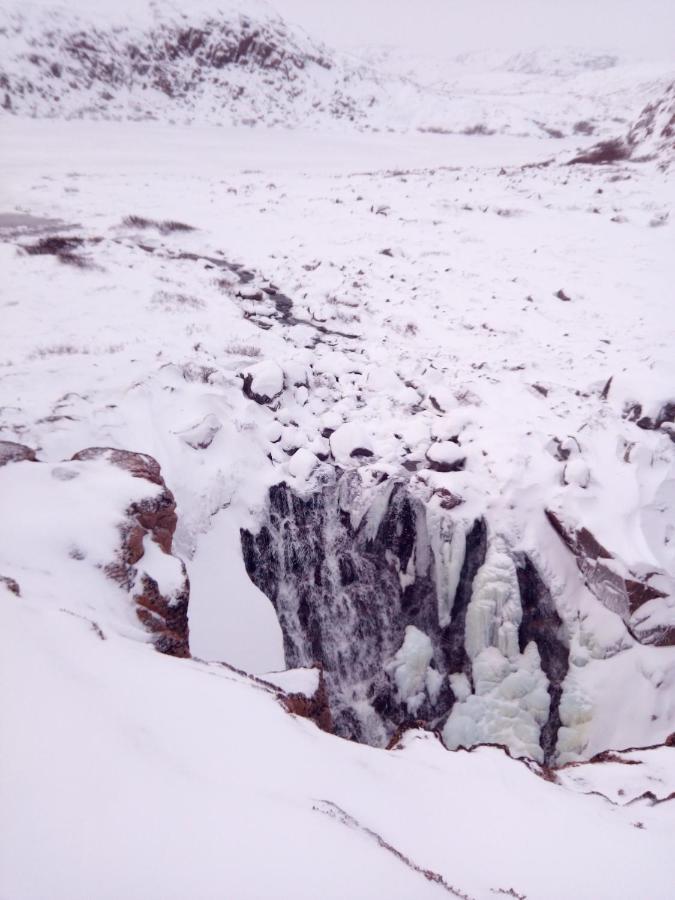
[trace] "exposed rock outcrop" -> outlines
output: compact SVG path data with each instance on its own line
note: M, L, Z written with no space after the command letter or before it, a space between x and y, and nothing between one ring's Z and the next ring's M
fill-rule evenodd
M453 521L445 509L434 515L403 481L386 480L373 489L365 490L357 470L341 473L317 492L301 496L284 483L271 488L266 519L257 534L242 530L242 548L249 577L273 602L282 628L287 666L296 667L320 663L325 673L326 694L337 734L383 747L410 723L441 729L456 703L467 701L477 684L473 646L481 626L474 613L470 634L467 611L476 597L476 576L484 565L489 542L485 522ZM536 568L525 555L513 556L502 541L499 545L513 572L514 608L512 653L513 661L504 665L514 673L509 684L529 679L538 717L530 726L535 754L543 760L552 757L559 722L558 707L568 654L562 622ZM512 695L494 701L500 715L512 714ZM516 566L522 568L522 584L516 576ZM468 706L478 711L479 698ZM485 591L494 590L486 580Z
M4 585L5 588L16 596L18 597L21 595L20 586L16 580L7 576L0 575L0 585Z
M321 730L331 733L334 727L323 669L319 668L319 675L318 686L315 692L310 695L303 693L286 693L283 702L287 710L291 713L312 720Z
M634 614L644 605L651 601L663 600L668 596L644 579L639 578L598 541L587 528L566 522L560 513L546 509L547 519L562 541L572 553L590 591L603 605L621 617L634 638L642 643L668 645L675 643L675 627L662 626L651 629L639 629L635 627Z
M598 143L574 157L569 164L605 165L630 160L640 162L654 159L665 169L675 158L675 81L666 88L660 98L646 105L625 136L603 141Z
M213 14L195 9L180 15L158 4L150 17L130 17L109 23L69 10L38 10L37 14L29 8L8 11L0 25L0 105L7 114L104 118L155 118L170 110L170 116L249 125L262 120L271 125L312 119L366 119L367 108L363 101L363 82L369 74L346 60L338 63L333 54L299 30L291 27L262 4L247 4L246 13L233 10Z
M22 444L8 441L0 441L0 467L12 462L29 461L35 462L37 458L34 450Z
M137 617L153 635L153 643L160 652L181 657L189 657L188 603L189 597L189 583L184 564L177 560L182 574L180 587L169 596L163 594L158 581L142 564L146 551L146 539L152 540L163 554L171 555L173 538L177 521L175 499L162 478L160 467L156 460L149 455L111 448L89 448L74 455L73 460L82 461L103 460L130 473L134 477L161 488L160 492L153 491L146 497L132 502L126 511L127 519L120 528L121 544L115 561L106 566L106 573L130 592L137 607Z

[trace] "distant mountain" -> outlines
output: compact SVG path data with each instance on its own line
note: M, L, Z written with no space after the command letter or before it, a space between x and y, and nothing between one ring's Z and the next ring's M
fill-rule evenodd
M340 53L312 39L304 30L282 19L268 4L225 0L191 3L187 12L169 3L121 4L92 8L78 0L64 8L44 0L38 5L15 2L0 13L0 112L35 117L83 118L233 125L409 131L479 135L503 134L547 138L593 135L596 140L615 137L618 123L629 124L654 96L659 96L673 77L672 67L626 65L610 54L593 54L577 50L512 54L485 52L450 58L422 57L389 48L367 48L357 54Z
M191 120L226 124L311 125L337 119L363 125L372 119L371 111L388 100L383 88L364 67L346 63L328 49L312 40L300 29L289 25L263 4L229 4L225 11L202 8L187 14L166 5L146 8L144 16L122 23L97 17L95 25L86 13L54 8L17 7L6 15L0 32L0 102L5 110L37 117Z

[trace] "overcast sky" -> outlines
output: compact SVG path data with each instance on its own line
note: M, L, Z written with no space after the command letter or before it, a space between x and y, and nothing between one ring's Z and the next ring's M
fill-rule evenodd
M536 46L573 46L614 49L661 58L671 55L675 64L675 0L269 0L279 11L301 23L307 30L326 41L344 47L368 43L398 44L417 50L454 54L465 50L506 47L518 49Z

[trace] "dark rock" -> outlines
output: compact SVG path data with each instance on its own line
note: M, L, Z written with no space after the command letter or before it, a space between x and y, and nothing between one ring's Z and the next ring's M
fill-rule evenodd
M0 584L3 584L10 592L14 594L18 597L21 596L20 586L16 580L7 576L0 575Z
M569 165L579 164L602 165L606 165L624 161L630 158L631 152L630 148L623 139L613 139L600 142L589 149L570 160Z
M620 568L614 556L606 548L602 546L588 529L566 523L561 519L560 515L550 510L546 510L547 519L563 542L574 555L579 569L589 590L606 607L620 616L630 629L630 618L639 608L650 600L663 599L666 595L649 584L634 576L626 570L626 575L619 574ZM671 643L670 629L660 633L641 634L631 631L634 637L644 643Z
M550 699L549 717L542 729L540 742L544 755L544 764L551 764L554 760L558 733L561 723L559 709L563 682L569 669L569 645L563 624L550 593L533 563L525 554L518 554L517 559L517 572L523 615L519 630L519 645L522 653L530 641L534 641L539 651L542 669L547 676Z
M243 377L243 394L247 397L260 405L266 405L271 403L280 396L283 391L283 389L271 396L263 393L258 393L253 389L254 377L251 373L245 373Z
M33 462L37 461L35 451L24 445L8 441L0 441L0 467L12 462L30 461Z
M352 708L356 694L374 697L373 718L387 733L408 717L383 666L402 645L406 625L414 624L426 633L437 632L437 604L430 571L420 572L411 584L403 588L399 573L415 562L415 549L426 521L422 504L411 497L402 485L386 481L381 487L384 506L379 520L353 527L343 504L356 483L348 473L308 498L295 495L285 483L271 488L267 520L257 534L242 530L242 548L249 577L273 602L282 628L287 666L291 668L319 663L323 667L335 731L345 737L381 743L374 724L362 721Z

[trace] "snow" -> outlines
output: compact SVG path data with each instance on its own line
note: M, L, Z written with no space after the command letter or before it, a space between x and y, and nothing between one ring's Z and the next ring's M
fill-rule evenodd
M266 360L243 369L244 380L250 379L250 390L256 398L260 398L258 402L270 402L278 397L284 389L284 373L280 366L272 360Z
M641 896L664 900L670 895L674 822L671 805L613 806L588 792L598 788L614 799L622 784L626 800L640 788L634 766L613 766L605 776L599 764L564 774L569 788L549 783L494 748L448 754L432 736L410 732L402 750L386 752L341 741L284 712L271 695L230 670L218 666L168 658L112 634L103 642L82 622L28 596L20 600L11 596L2 605L3 631L13 633L0 660L2 693L0 888L7 897L83 898L221 896L225 892L241 898L293 897L438 897L443 891L389 853L367 833L322 813L326 803L335 804L421 867L440 873L447 882L476 900L489 900L499 888L549 900L588 895L626 900ZM643 753L642 780L654 773L659 794L673 774L668 757ZM560 847L574 863L560 867ZM49 753L37 736L49 734Z
M510 891L537 900L669 898L675 830L672 803L625 805L650 789L663 798L673 791L672 748L635 752L640 764L580 762L603 750L661 743L675 728L675 648L638 642L647 630L673 623L675 459L668 425L644 429L626 413L635 402L652 418L673 396L673 178L658 160L607 167L566 166L578 146L626 132L648 99L660 97L672 66L596 65L584 56L414 61L417 84L401 88L402 61L381 59L374 70L340 60L331 78L349 77L360 111L354 126L322 110L307 117L304 101L329 89L310 66L311 90L287 110L306 130L274 127L269 85L250 91L261 119L255 129L234 126L242 110L231 106L212 124L214 93L179 114L165 97L144 100L157 121L128 121L129 108L113 110L119 121L32 119L2 113L0 209L0 438L34 447L41 462L12 462L0 468L0 611L3 633L0 756L0 894L13 900L142 897L402 897L441 896L443 888L389 852L372 834L476 900ZM286 481L300 493L312 491L333 466L349 469L355 496L342 498L353 527L374 536L394 486L403 481L424 506L432 546L417 546L401 582L410 585L422 568L415 554L434 554L440 627L453 625L455 597L474 520L486 520L489 546L466 611L466 670L448 677L456 703L441 736L409 731L392 752L351 745L286 712L264 686L220 663L263 676L284 690L312 693L318 670L285 672L282 633L271 602L248 580L241 555L240 529L257 529L270 486ZM183 559L190 575L190 661L155 654L125 592L104 574L129 505L156 489L103 461L74 462L69 457L90 446L125 448L155 456L178 505L173 558L146 539L144 566L171 593ZM560 703L557 785L495 748L447 751L484 742L504 744L514 756L542 760L539 742L551 699L537 646L518 644L523 612L514 558L527 553L550 591L571 656ZM640 607L627 623L589 591L575 561L544 518L546 508L587 529L612 553L612 571L646 579L667 596ZM447 686L432 660L432 641L421 623L408 626L388 670L411 717ZM53 234L76 240L74 257L27 252ZM84 108L85 94L64 101L66 117ZM2 63L21 75L30 63L8 54ZM593 138L573 131L582 118L594 125ZM494 135L459 133L480 123ZM551 138L537 121L566 135ZM19 582L19 598L2 578Z
M189 565L190 587L189 619L191 652L195 657L205 660L227 662L236 667L255 674L261 674L283 667L284 660L281 629L269 601L253 584L247 576L238 543L239 523L233 509L226 508L216 514L208 531L201 537L196 551Z
M301 484L306 483L319 463L319 459L310 450L300 447L293 455L288 467L289 474Z
M348 422L339 426L330 436L330 445L332 454L337 464L343 467L350 467L358 464L359 460L357 451L361 450L366 451L365 455L372 456L372 440L365 425L359 422Z
M486 515L495 529L533 557L548 578L571 641L579 631L594 661L578 674L595 709L583 752L602 749L616 735L624 745L661 741L675 726L675 709L657 703L658 691L645 682L643 710L618 724L613 712L623 693L643 683L638 660L642 654L620 620L585 592L578 571L543 518L542 508L563 509L633 569L672 571L672 443L664 432L644 431L622 417L626 402L640 400L650 412L666 401L675 374L668 335L670 227L650 228L655 209L667 209L672 183L652 169L630 166L617 181L607 170L584 174L578 167L511 168L512 160L533 161L549 150L530 140L500 138L481 143L466 136L326 136L288 132L274 136L233 129L175 128L160 123L48 122L9 117L3 121L3 207L80 225L67 233L102 239L84 251L99 268L80 269L17 249L41 235L3 231L3 334L7 348L3 376L1 437L40 447L42 458L56 462L89 445L114 445L155 455L178 502L179 523L175 545L193 581L191 624L194 653L261 672L281 666L281 640L274 612L244 576L237 540L238 528L253 526L269 485L288 476L304 486L312 458L336 453L335 462L378 479L384 471L407 478L433 514L441 488L457 498L435 550L442 621L452 620L451 601L464 558L463 537L476 516ZM224 259L254 270L256 288L272 281L293 300L296 318L361 337L322 336L308 325L284 325L272 314L257 328L244 299L215 282L230 272L176 257L182 252ZM288 375L278 411L244 397L240 373L262 364L279 388L279 368ZM431 473L424 462L427 449L457 437L468 460L464 471ZM121 225L128 214L190 223L197 231L164 235ZM172 313L151 304L159 282L163 291L198 298L200 308L178 303ZM562 483L565 466L581 457L593 475L586 489ZM212 532L225 506L231 521L220 544ZM554 436L571 455L565 463L546 450ZM675 663L670 648L643 649L664 659L664 672ZM630 211L627 226L611 222L615 207ZM504 218L493 210L525 208L526 216ZM565 304L554 296L561 284L574 300ZM383 202L395 211L386 216L369 211ZM606 401L599 395L610 374L615 375ZM406 475L402 462L417 463L419 472ZM530 388L534 382L550 387L547 397ZM350 457L360 445L374 457ZM380 255L382 247L400 248L393 257ZM450 158L462 171L441 168ZM172 193L160 188L170 177Z
M287 693L293 694L294 693L301 694L309 698L313 697L316 693L319 687L320 679L319 669L313 668L311 669L293 669L276 672L269 672L264 674L264 680L279 687Z
M440 441L431 445L426 454L427 458L433 463L448 468L455 466L465 459L465 454L459 446L451 441Z

